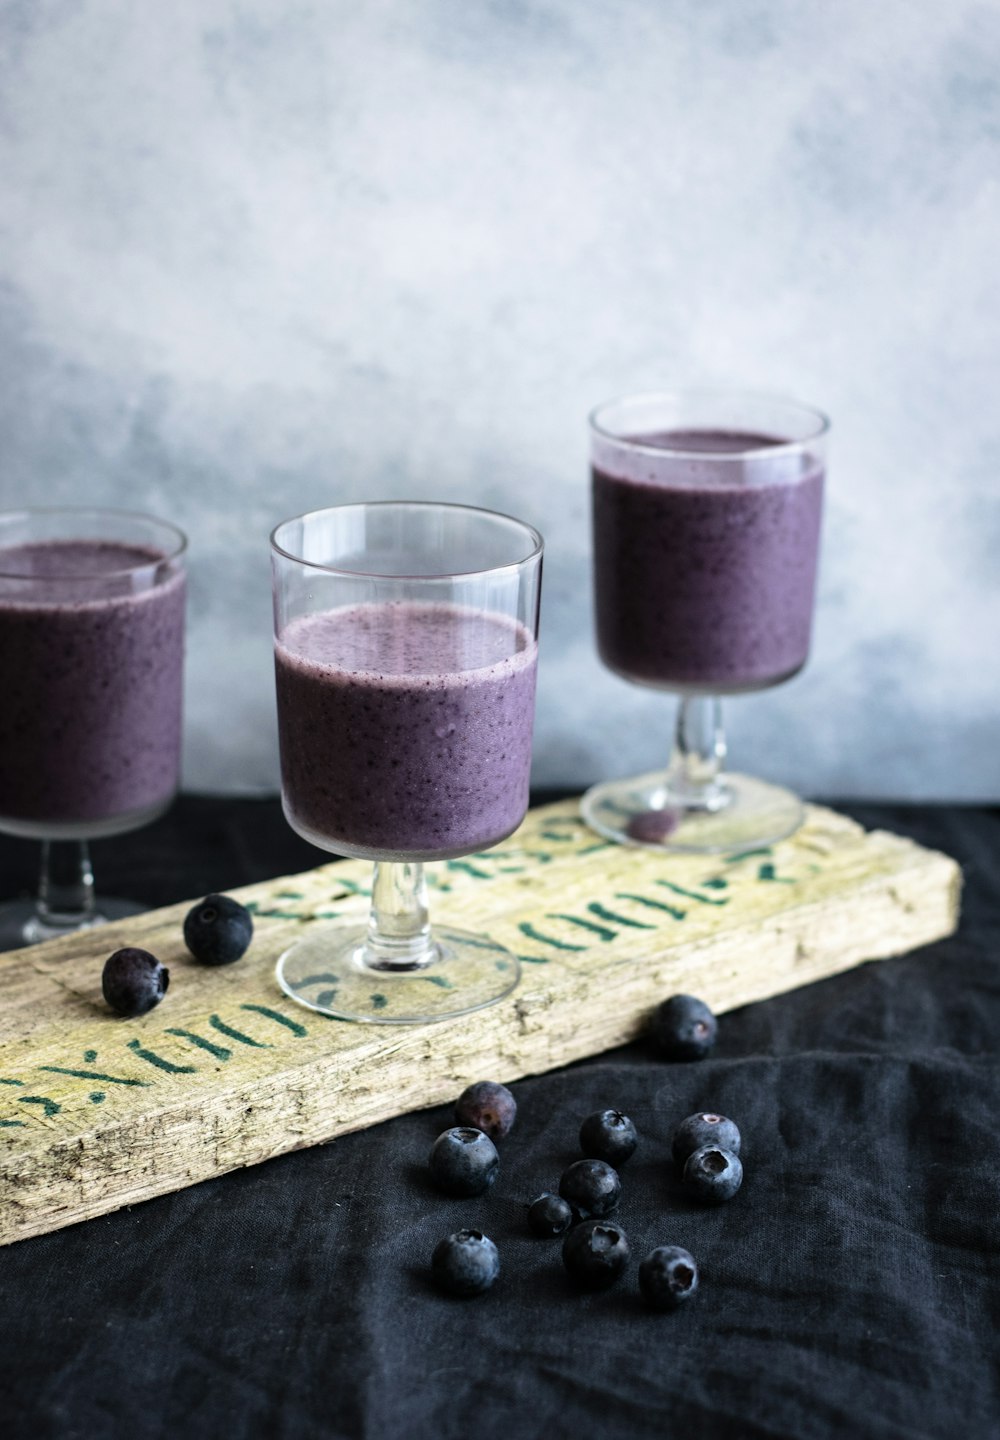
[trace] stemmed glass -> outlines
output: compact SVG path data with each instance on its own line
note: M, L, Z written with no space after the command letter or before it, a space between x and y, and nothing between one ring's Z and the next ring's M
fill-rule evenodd
M697 853L740 850L768 844L793 832L802 821L802 802L786 788L723 770L727 750L719 696L754 692L790 680L806 663L810 642L829 421L818 410L767 395L709 391L639 394L600 406L590 416L597 641L602 662L624 679L680 694L672 757L666 770L596 785L583 797L582 815L597 832L620 843Z
M87 841L133 830L150 822L168 807L177 789L180 759L185 590L184 536L174 525L142 515L96 508L24 509L0 514L0 831L43 842L38 899L0 905L0 948L8 949L58 936L139 910L132 902L96 898Z
M325 851L375 861L368 926L343 923L319 927L287 950L278 963L278 983L294 1000L330 1016L379 1023L415 1023L466 1013L493 1003L516 986L520 970L516 957L486 937L429 923L424 861L453 859L492 847L518 827L527 809L535 684L543 539L531 527L507 516L460 505L393 501L337 506L285 521L272 534L276 680L284 814L296 832Z

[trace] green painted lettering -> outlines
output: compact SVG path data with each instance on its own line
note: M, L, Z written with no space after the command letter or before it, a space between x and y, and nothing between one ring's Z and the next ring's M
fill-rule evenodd
M228 1025L216 1014L209 1016L209 1024L220 1033L246 1046L256 1048L273 1048L269 1043L260 1042Z
M134 1039L126 1043L128 1047L139 1059L167 1073L175 1074L182 1073L194 1073L198 1067L187 1065L178 1065L173 1062L142 1046L138 1039Z
M579 952L585 950L585 946L569 943L540 932L531 922L523 921L518 923L518 928L526 937L551 946L562 951Z
M298 1022L269 1007L252 1003L244 1003L239 1007L244 1010L258 1013L284 1026L290 1030L297 1036L306 1036L308 1032L305 1026Z
M226 1061L231 1058L232 1050L214 1043L183 1028L169 1027L166 1032L184 1039L209 1053L219 1060Z

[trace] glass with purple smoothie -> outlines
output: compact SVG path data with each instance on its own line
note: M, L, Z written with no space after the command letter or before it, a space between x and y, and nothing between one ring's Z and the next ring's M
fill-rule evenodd
M8 948L56 936L140 909L126 901L96 900L86 841L129 831L150 822L167 808L177 789L180 758L185 595L184 535L170 524L127 512L84 508L16 511L0 514L0 830L44 842L41 881L37 902L15 902L0 908L0 946Z
M597 785L584 796L583 815L596 831L621 843L694 852L724 852L770 843L794 831L802 820L802 802L785 788L722 770L726 752L719 697L757 691L789 680L805 665L810 646L829 421L820 412L792 401L751 394L695 391L637 395L600 406L590 416L596 628L600 657L612 671L633 682L680 694L673 754L667 770Z
M293 829L321 849L376 862L368 926L340 924L323 928L291 947L278 962L278 979L286 993L314 1010L339 1017L381 1023L416 1023L474 1011L503 997L518 983L517 957L487 938L444 927L430 928L423 864L483 851L508 836L522 821L527 807L534 709L542 539L530 526L506 516L465 506L410 502L343 505L285 521L272 533L276 685L284 812Z

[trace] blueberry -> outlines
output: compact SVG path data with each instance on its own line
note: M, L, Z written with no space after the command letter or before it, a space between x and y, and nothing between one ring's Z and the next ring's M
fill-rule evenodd
M712 1113L699 1112L688 1116L677 1128L672 1139L672 1155L678 1170L682 1170L688 1157L696 1150L708 1145L716 1145L735 1155L740 1155L741 1136L737 1125L726 1117Z
M685 1163L682 1180L684 1188L695 1198L708 1203L720 1203L731 1199L739 1189L743 1179L743 1166L738 1156L717 1145L705 1145L691 1154Z
M628 821L625 832L629 838L641 844L655 845L661 844L675 831L683 817L683 812L679 809L662 809L639 812Z
M439 1287L451 1295L467 1297L483 1293L495 1283L500 1271L500 1262L497 1248L493 1241L477 1230L465 1229L452 1234L441 1240L434 1250L431 1262L432 1275Z
M602 1160L619 1168L631 1157L637 1145L637 1132L634 1124L627 1116L616 1110L605 1110L590 1114L582 1124L579 1135L580 1144L585 1156Z
M155 956L142 949L129 947L117 950L106 960L102 975L102 989L105 1000L112 1009L122 1016L134 1017L147 1013L161 1001L169 985L169 972Z
M707 1005L695 997L687 995L674 995L659 1006L650 1023L650 1034L655 1048L663 1058L670 1060L698 1060L708 1055L714 1046L718 1027L717 1019Z
M245 953L250 944L253 932L252 916L244 906L230 897L219 894L211 894L190 909L185 918L183 928L184 939L188 949L197 962L211 966L219 966L233 963Z
M571 1277L581 1288L600 1289L608 1287L622 1274L628 1262L630 1251L627 1239L623 1231L611 1222L596 1219L580 1225L570 1231L563 1244L562 1253L563 1262Z
M529 1224L534 1233L545 1238L551 1238L564 1233L571 1225L573 1218L573 1212L567 1201L559 1196L546 1192L536 1198L530 1205L528 1211Z
M659 1310L673 1310L696 1293L699 1281L698 1265L687 1250L676 1246L660 1246L651 1251L640 1264L638 1274L640 1290L645 1301L651 1308Z
M559 1184L559 1193L571 1206L578 1219L588 1219L592 1217L603 1217L611 1213L618 1205L621 1193L621 1184L617 1171L601 1159L583 1159L572 1164L563 1172Z
M455 1105L455 1117L459 1125L479 1129L494 1141L504 1138L513 1127L517 1108L515 1098L507 1087L496 1082L482 1081L470 1085L463 1091Z
M479 1130L468 1127L453 1127L438 1136L430 1153L429 1162L432 1175L438 1186L452 1195L469 1196L481 1194L495 1182L499 1169L499 1157L493 1142Z

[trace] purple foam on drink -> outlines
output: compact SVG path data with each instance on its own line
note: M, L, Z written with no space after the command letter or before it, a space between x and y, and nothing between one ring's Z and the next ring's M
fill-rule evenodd
M56 540L0 548L0 820L31 827L92 821L99 826L118 817L146 812L168 802L176 788L180 761L185 578L182 570L158 549L109 541Z
M537 654L535 639L524 626L501 615L451 605L400 601L354 606L297 617L285 627L274 648L284 806L291 824L315 843L336 852L388 858L430 859L461 855L490 846L516 829L527 809Z
M722 693L761 688L791 676L804 665L810 645L824 476L821 462L806 450L772 436L743 431L702 429L641 434L622 442L600 437L595 443L592 496L598 645L603 662L628 679L672 689Z

